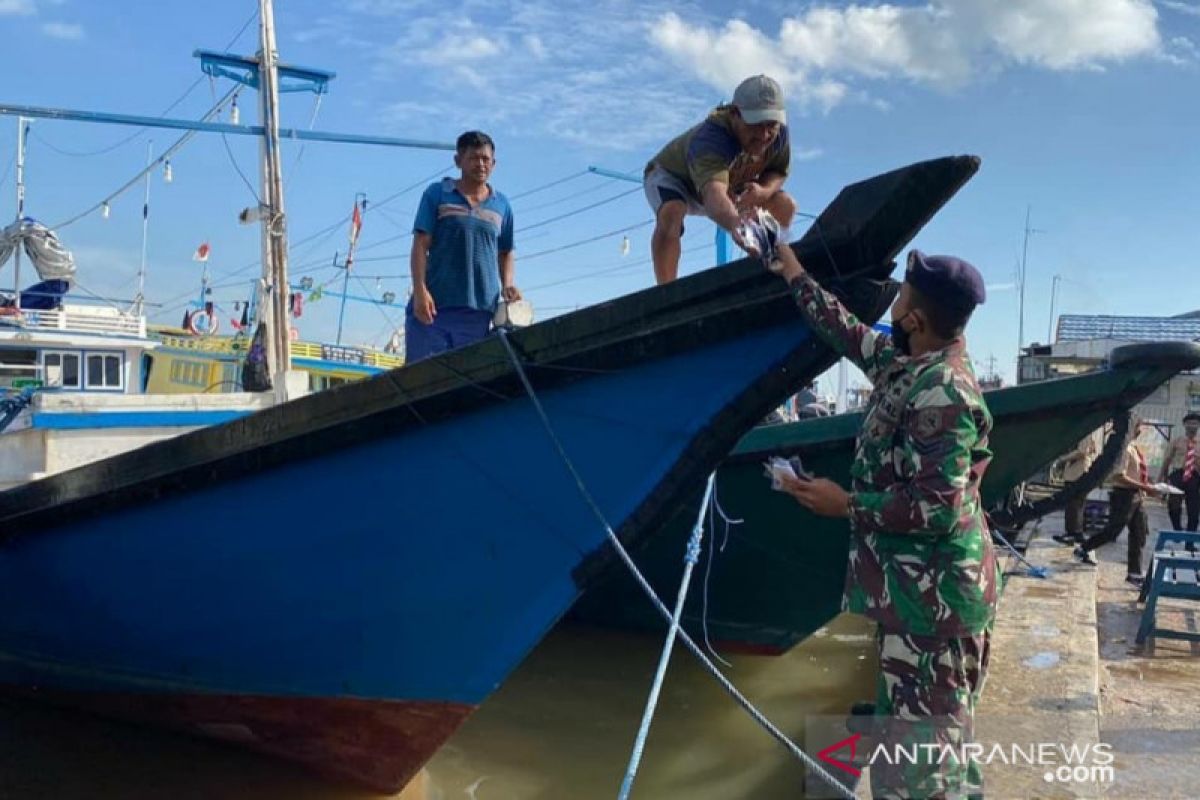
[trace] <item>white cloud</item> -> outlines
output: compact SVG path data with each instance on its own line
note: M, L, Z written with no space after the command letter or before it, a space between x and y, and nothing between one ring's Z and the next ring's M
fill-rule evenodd
M1188 37L1182 36L1176 36L1169 41L1161 57L1165 62L1178 66L1188 66L1200 62L1200 47Z
M85 38L84 28L80 24L51 22L41 25L42 32L46 35L52 38L77 41Z
M980 74L1017 63L1052 70L1097 69L1132 58L1154 56L1162 51L1157 12L1151 0L933 0L925 5L905 6L888 3L839 7L817 6L783 19L776 32L755 28L738 19L717 27L690 22L672 12L659 16L650 30L649 39L698 78L727 93L743 76L760 70L776 76L787 86L795 102L828 106L847 98L847 81L900 79L942 87L961 86Z
M824 150L821 148L806 148L793 146L791 154L791 160L799 162L806 161L810 161L818 159L824 155Z
M1055 69L1073 69L1083 67L1096 67L1107 61L1119 61L1155 53L1161 44L1157 26L1157 12L1150 0L1020 0L975 0L963 5L980 5L985 29L1003 54L1017 61Z
M432 64L451 64L463 61L475 61L498 56L507 49L507 44L501 40L492 39L484 35L471 33L451 33L421 55L421 61Z
M444 139L447 131L473 127L517 135L536 132L597 149L653 149L697 120L721 95L696 91L695 78L678 70L645 42L646 27L663 6L636 9L616 0L527 0L500 14L487 4L468 0L451 12L431 4L424 13L406 16L399 35L379 51L375 74L382 84L403 83L407 97L434 97L433 103L384 103L384 122Z
M32 0L0 0L0 15L29 15L34 14L36 10Z
M1200 4L1184 2L1184 0L1159 0L1159 5L1170 10L1184 14L1200 17Z
M483 0L464 0L450 10L436 0L348 0L349 13L316 20L306 38L346 42L351 36L374 40L354 46L375 58L373 73L381 86L399 86L404 103L377 102L384 121L414 135L438 138L467 127L495 130L507 136L546 133L591 149L652 150L702 117L707 109L728 98L744 76L765 71L786 85L794 112L828 110L847 101L888 109L872 90L882 81L902 81L948 89L1016 65L1051 70L1096 70L1137 57L1181 58L1185 49L1162 42L1153 0L915 0L835 5L829 0L799 7L783 4L732 19L714 17L693 0L644 0L636 5L618 0L527 0L501 9Z
M527 34L523 40L526 48L533 57L538 60L545 60L549 55L548 51L540 36L533 34Z

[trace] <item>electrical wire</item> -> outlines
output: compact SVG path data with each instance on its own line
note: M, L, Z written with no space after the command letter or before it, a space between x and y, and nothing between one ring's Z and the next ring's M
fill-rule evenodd
M199 131L191 130L185 133L160 155L122 186L90 207L63 222L50 226L52 230L60 230L100 209L134 186L148 173L156 168L187 143ZM206 121L219 112L225 103L234 94L232 90L215 105L202 117L200 121Z
M113 144L91 151L75 151L59 147L41 136L37 128L31 128L31 133L39 142L58 154L71 157L88 157L106 154L121 147L146 133L149 127L141 127L129 135ZM160 113L158 117L164 117L185 100L203 82L205 75L198 78L173 102ZM252 22L258 18L257 8L224 47L226 51L232 48L241 37Z
M637 186L586 206L569 211L559 215L535 222L517 230L518 233L535 229L585 212L618 200L642 190L642 186Z
M589 170L584 170L580 171L552 181L534 188L522 191L509 197L508 200L516 200L546 190L589 174Z
M221 131L220 136L229 160L235 171L254 199L257 206L262 206L263 202L256 189L246 176L238 164L230 146L227 135ZM216 96L216 78L210 78L210 85L213 97L215 102ZM236 88L231 91L235 97L240 89Z
M652 225L654 220L650 219L588 238L529 254L521 257L523 263L536 258L581 246Z

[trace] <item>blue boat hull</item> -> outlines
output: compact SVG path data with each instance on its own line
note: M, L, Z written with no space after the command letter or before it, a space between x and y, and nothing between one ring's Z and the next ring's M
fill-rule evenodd
M592 514L515 377L498 340L493 340L0 494L0 683L113 713L162 722L259 747L377 788L398 789L537 643L611 557L604 530ZM630 544L652 534L755 421L833 360L810 336L780 283L745 262L531 328L513 336L555 430L609 523ZM918 171L930 198L911 209L883 204L888 241L867 242L841 219L829 218L819 245L797 246L813 264L836 253L861 277L842 284L868 319L880 315L890 294L878 285L896 251L972 173L978 161L961 158L936 167L937 181Z
M572 575L584 560L606 547L605 533L588 509L526 399L517 399L446 422L228 483L212 485L41 535L19 538L0 551L0 596L7 611L0 619L0 682L51 691L118 696L133 692L188 698L191 710L228 708L230 697L279 698L283 707L303 709L302 699L351 698L445 706L457 721L495 689L576 598L581 588ZM627 519L720 409L809 335L798 320L709 348L548 392L541 398L561 440L608 519L617 527ZM256 736L245 718L203 719L211 731Z

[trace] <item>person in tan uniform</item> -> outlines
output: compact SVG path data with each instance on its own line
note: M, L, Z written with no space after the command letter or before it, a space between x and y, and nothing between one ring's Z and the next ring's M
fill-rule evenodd
M1098 440L1100 431L1096 431L1081 439L1076 448L1061 459L1063 482L1069 484L1079 480L1091 467L1099 453L1100 447ZM1070 501L1065 508L1065 533L1052 536L1054 540L1067 545L1083 543L1084 537L1084 507L1086 500L1086 493L1081 493Z
M1185 501L1187 510L1187 531L1196 532L1200 521L1200 444L1197 440L1197 433L1200 428L1200 414L1191 411L1183 417L1184 436L1175 438L1170 442L1163 462L1160 479L1173 485L1182 491L1182 495L1173 494L1167 499L1168 511L1173 529L1183 531L1182 512Z
M1148 461L1135 440L1144 426L1138 422L1134 437L1128 446L1122 463L1112 477L1109 498L1109 519L1104 529L1090 537L1074 550L1073 554L1076 560L1083 564L1096 565L1091 553L1101 546L1115 541L1123 529L1127 527L1129 532L1127 551L1127 582L1139 587L1142 582L1142 551L1148 537L1148 523L1143 501L1145 496L1157 496L1159 491L1149 482Z

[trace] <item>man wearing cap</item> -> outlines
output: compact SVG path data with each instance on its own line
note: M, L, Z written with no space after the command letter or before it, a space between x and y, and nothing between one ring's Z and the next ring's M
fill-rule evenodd
M705 215L736 238L741 214L756 208L766 208L786 230L796 211L794 200L781 189L790 167L790 147L783 93L779 84L768 76L760 75L745 79L735 90L732 103L714 108L705 120L668 143L647 165L644 174L644 191L657 220L650 244L656 279L660 285L677 278L685 215Z
M785 489L814 514L848 519L852 542L842 607L876 620L880 670L875 707L877 734L887 744L960 746L973 740L974 711L988 667L990 632L1002 578L980 499L980 482L992 456L987 439L993 423L966 351L963 331L975 307L986 299L980 272L962 259L910 252L905 280L892 309L890 336L859 321L804 271L789 246L781 246L775 258L760 240L748 244L788 281L806 323L835 351L851 359L867 374L874 387L856 446L849 491L829 479L785 481ZM916 797L957 797L982 793L982 776L977 765L928 756L936 747L910 748L924 754L917 764L871 762L872 793L875 798ZM758 225L750 224L750 235L758 238Z
M1200 453L1197 446L1197 433L1200 428L1200 414L1191 411L1183 417L1184 435L1171 441L1164 457L1160 479L1166 481L1183 491L1183 495L1170 495L1167 501L1168 511L1173 529L1182 531L1182 512L1185 501L1187 510L1187 531L1196 531L1200 522Z

